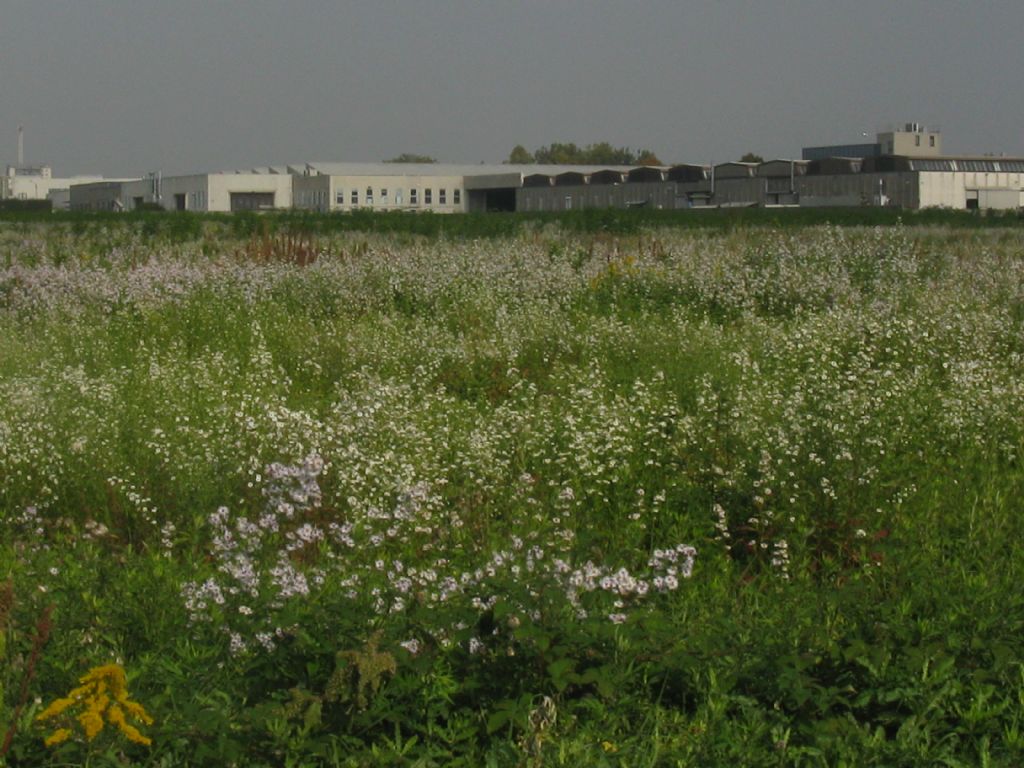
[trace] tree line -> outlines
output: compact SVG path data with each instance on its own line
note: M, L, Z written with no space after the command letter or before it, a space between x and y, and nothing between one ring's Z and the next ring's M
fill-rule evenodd
M521 145L516 145L505 162L509 164L542 164L617 165L664 165L654 152L648 149L634 150L628 147L615 147L606 141L582 146L571 143L555 143L540 147L531 152Z
M628 147L615 147L607 142L593 143L582 147L572 143L556 143L543 146L531 152L521 145L516 145L509 154L505 164L597 165L644 165L659 166L664 164L652 150L646 149L634 150ZM421 164L436 163L436 158L426 155L411 153L404 153L383 161L387 163L417 163ZM749 152L741 157L741 162L763 162L763 158L755 153Z

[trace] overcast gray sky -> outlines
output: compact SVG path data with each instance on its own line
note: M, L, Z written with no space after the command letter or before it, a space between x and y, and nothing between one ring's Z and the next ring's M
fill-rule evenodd
M178 173L311 160L368 161L412 151L455 162L501 161L518 142L531 149L557 140L652 148L666 162L726 161L749 151L772 157L797 157L803 145L852 142L887 126L913 120L942 128L946 153L1024 153L1024 0L636 0L630 3L607 0L371 0L356 2L317 0L0 0L0 162L15 162L17 124L26 125L26 161L52 163L56 174L138 175L150 170Z

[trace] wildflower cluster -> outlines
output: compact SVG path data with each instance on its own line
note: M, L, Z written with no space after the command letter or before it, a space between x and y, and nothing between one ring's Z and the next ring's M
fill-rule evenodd
M209 623L219 627L227 636L233 653L238 654L248 650L254 642L269 652L286 631L274 619L290 600L309 596L311 582L318 586L324 582L323 571L315 566L305 571L296 564L304 557L315 562L318 544L324 537L323 529L304 518L318 507L321 497L318 478L323 468L323 461L315 453L296 465L272 464L266 467L266 483L263 489L266 504L254 522L244 515L233 515L227 507L221 507L208 518L210 537L210 555L218 571L204 580L189 580L182 585L181 591L191 624Z
M421 482L397 493L393 506L387 512L374 506L361 511L353 509L349 521L323 523L322 494L318 480L325 464L314 454L298 465L272 464L264 469L266 504L253 520L222 507L208 517L210 544L208 555L216 567L216 574L182 584L181 593L192 625L213 627L227 637L232 655L272 651L291 628L281 617L307 599L315 599L324 586L340 587L354 609L366 598L378 616L398 616L413 606L431 618L420 629L435 642L446 646L473 616L489 610L502 598L515 613L538 620L554 595L571 607L579 619L590 616L590 605L609 604L607 618L615 624L625 620L627 610L638 607L648 595L671 593L691 574L696 550L686 545L655 551L648 563L648 576L632 576L627 569L587 563L573 567L573 531L560 526L545 532L542 527L511 537L508 545L489 551L478 546L465 554L481 558L477 567L459 567L462 559L433 553L438 534L433 521L436 503L427 485ZM393 549L419 537L423 539L417 556L395 557ZM420 649L419 639L411 638L402 646L415 655ZM479 648L479 638L472 638L469 646Z
M87 742L91 742L109 725L131 742L147 746L151 744L151 739L142 734L130 719L150 726L154 721L140 703L130 700L124 668L117 664L108 664L93 668L80 678L80 685L72 690L64 697L56 699L36 716L37 722L56 721L66 723L52 732L45 740L46 746L54 746L68 740L73 734L73 728L77 726Z

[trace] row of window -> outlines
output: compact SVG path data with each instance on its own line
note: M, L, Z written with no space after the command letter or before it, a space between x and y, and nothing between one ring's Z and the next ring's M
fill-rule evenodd
M306 207L307 206L326 207L329 198L327 192L322 190L300 190L295 193L295 203L300 206Z
M398 206L404 205L404 189L393 189L393 203L392 194L388 188L379 188L375 191L373 187L366 187L361 201L359 188L349 190L348 200L350 205L357 206L361 204L369 206L379 202L382 206L391 204ZM303 207L311 206L326 208L328 203L328 192L321 190L301 190L296 193L296 204ZM420 204L419 189L412 187L409 191L409 205L416 206ZM424 188L422 200L424 205L432 205L434 200L433 188ZM448 190L440 187L437 191L437 201L439 205L448 205ZM337 206L343 206L346 201L345 190L338 188L334 199ZM453 189L452 194L452 205L461 205L461 189Z

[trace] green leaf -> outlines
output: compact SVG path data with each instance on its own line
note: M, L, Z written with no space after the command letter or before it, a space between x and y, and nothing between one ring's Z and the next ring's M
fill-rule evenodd
M566 677L568 673L572 672L575 667L575 660L571 658L562 658L550 663L547 668L548 673L553 680L558 680Z
M492 734L501 729L508 723L513 712L509 709L499 709L488 718L487 727L488 734Z
M304 716L304 728L308 731L320 725L321 721L322 705L319 699L315 699L306 710Z

